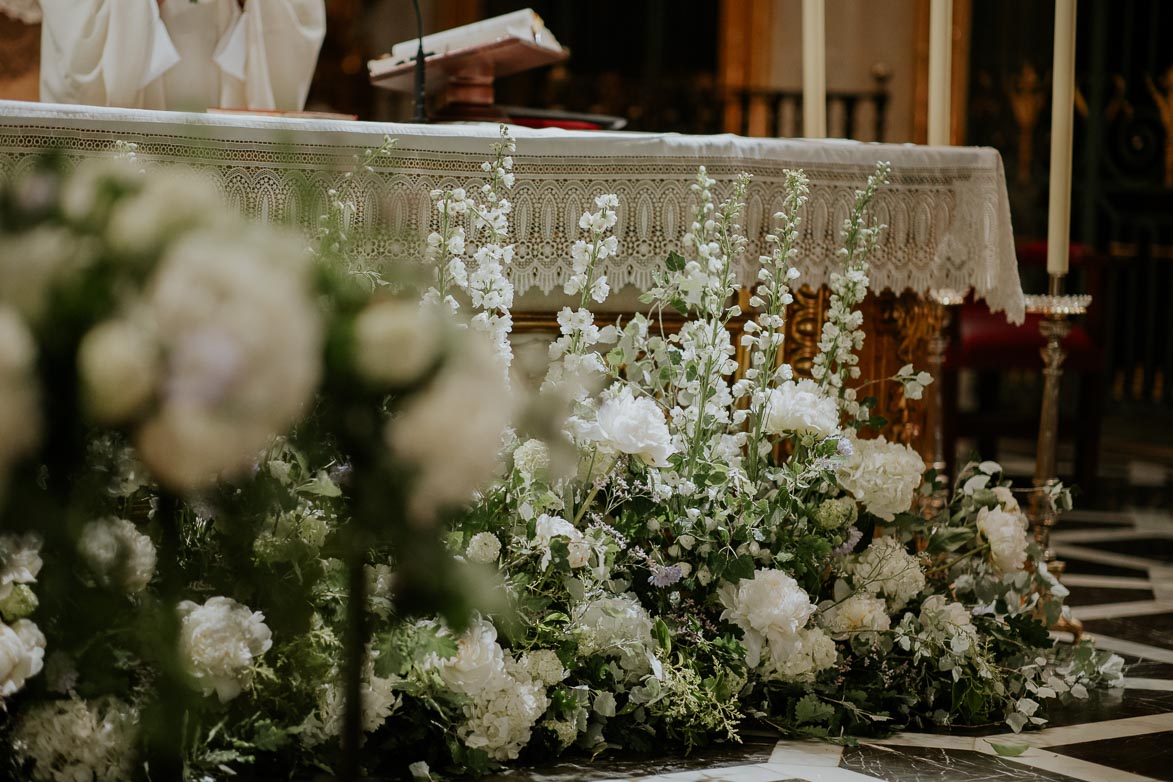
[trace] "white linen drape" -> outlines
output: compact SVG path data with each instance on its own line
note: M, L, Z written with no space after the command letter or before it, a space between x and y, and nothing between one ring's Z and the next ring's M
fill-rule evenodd
M156 0L41 0L44 16L42 32L41 99L46 102L142 108L198 110L213 107L271 110L298 110L303 108L325 30L325 0L249 0L242 11L237 0L169 0L160 6Z

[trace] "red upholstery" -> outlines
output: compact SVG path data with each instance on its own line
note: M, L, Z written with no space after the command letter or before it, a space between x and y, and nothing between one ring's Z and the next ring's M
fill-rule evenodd
M951 347L947 362L951 367L964 367L978 370L1021 369L1039 368L1042 364L1040 353L1045 341L1038 328L1041 316L1028 314L1024 323L1017 326L1010 324L1002 313L991 313L984 303L966 301L957 314L959 325L958 342ZM1104 364L1103 351L1095 344L1082 326L1076 322L1063 344L1068 353L1063 368L1078 372L1100 371Z

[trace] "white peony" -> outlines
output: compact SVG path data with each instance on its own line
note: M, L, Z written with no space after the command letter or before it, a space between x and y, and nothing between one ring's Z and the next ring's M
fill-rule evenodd
M0 535L0 599L6 598L12 591L16 584L35 584L43 564L40 554L42 539L38 534L29 532L22 535Z
M117 584L129 593L134 593L144 590L154 576L156 563L156 551L150 537L138 531L132 522L119 518L106 518L88 523L80 535L78 549L100 583L107 586Z
M925 468L923 460L911 447L897 443L889 443L882 435L874 440L851 439L852 453L838 469L839 483L863 504L871 514L890 522L897 513L903 513L911 508L915 491L922 479Z
M4 475L11 464L32 450L38 440L40 432L40 415L35 374L36 348L33 338L23 320L10 308L0 303L0 491L2 491Z
M890 537L881 537L876 539L847 566L857 587L872 594L883 594L888 600L889 608L896 612L926 587L926 581L921 561L907 552L903 544Z
M46 639L35 623L27 619L19 619L10 626L0 621L0 702L22 689L26 681L40 672L43 666Z
M721 617L743 629L743 644L747 652L746 660L749 667L757 667L763 658L772 654L779 655L791 648L815 609L808 595L793 578L781 571L763 569L756 572L753 578L740 580L736 585L726 584L719 589L719 597L725 609Z
M773 435L783 435L793 433L827 437L837 433L839 426L839 414L836 400L824 394L813 380L805 378L796 381L786 381L770 391L766 404L764 427L766 432Z
M514 401L494 347L481 336L469 332L463 344L425 388L408 400L401 412L388 423L384 435L390 450L415 470L409 509L416 523L430 523L441 508L466 503L477 487L490 477L499 463L498 456L504 434L511 421Z
M354 324L354 355L355 365L361 375L370 382L393 387L405 386L417 380L438 361L442 326L428 308L421 307L417 302L395 299L389 299L372 303L359 313Z
M1022 570L1026 561L1028 542L1028 523L1021 511L1009 512L1000 508L983 507L977 514L977 527L990 546L991 558L995 566L1005 574Z
M470 561L485 564L495 563L499 558L501 550L501 543L497 536L488 532L481 532L474 535L469 542L466 552L466 556Z
M216 596L208 599L202 606L187 600L179 604L178 611L182 620L179 643L181 658L205 695L215 692L222 703L234 699L251 681L254 666L258 658L272 647L272 637L261 612L255 612L227 597Z
M454 691L471 696L494 686L499 679L505 675L505 653L497 642L497 632L492 623L485 619L481 618L473 622L457 641L457 652L453 657L432 659L430 665L436 668L446 685Z
M297 420L311 401L320 372L321 332L317 307L308 285L308 256L298 240L274 231L257 228L249 231L193 232L171 246L149 286L146 310L165 356L155 413L139 428L137 444L144 461L160 481L176 489L193 489L211 481L220 473L239 472L251 464L258 451Z
M626 593L595 598L578 604L574 610L572 626L580 641L579 648L581 653L587 656L597 654L619 658L620 667L631 674L643 674L649 671L655 642L652 633L653 623L651 617L634 595Z
M780 647L781 651L772 650L766 677L796 682L812 682L818 673L834 665L838 655L835 643L822 629L814 627L799 631L793 641Z
M149 334L128 320L111 320L100 324L87 333L80 344L78 352L78 370L83 389L84 404L92 416L100 423L117 424L125 422L141 411L155 394L159 372L159 352L157 343Z
M668 458L674 451L669 430L661 410L653 400L645 397L636 398L629 387L625 386L620 392L604 401L597 411L597 437L615 451L637 456L651 466L668 467Z
M15 755L23 762L33 762L32 779L36 782L120 782L132 778L136 756L135 744L139 728L139 715L134 708L113 697L105 697L85 702L77 698L43 701L30 706L24 713L12 736L12 745Z
M886 603L883 599L867 594L855 594L832 606L820 614L821 625L837 640L846 640L858 636L868 639L874 638L876 633L889 630L891 625Z

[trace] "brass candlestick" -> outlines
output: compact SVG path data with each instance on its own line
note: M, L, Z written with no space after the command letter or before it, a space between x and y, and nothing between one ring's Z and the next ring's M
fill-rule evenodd
M1041 314L1040 331L1046 341L1042 351L1044 386L1033 483L1034 487L1028 508L1028 516L1035 539L1043 549L1043 555L1049 569L1057 576L1063 572L1064 566L1056 557L1050 546L1051 532L1058 520L1059 512L1050 501L1048 489L1058 481L1057 460L1060 386L1066 351L1061 343L1071 331L1070 316L1085 314L1092 298L1086 295L1062 295L1063 274L1054 274L1050 275L1048 295L1026 296L1027 312ZM1062 618L1056 628L1072 632L1077 640L1082 633L1082 626L1077 620Z
M928 295L932 305L932 334L929 338L927 361L933 382L927 390L926 424L929 431L932 453L929 467L936 471L937 477L932 495L928 497L924 509L926 517L932 518L945 507L948 501L948 483L946 476L948 460L945 453L944 424L943 368L950 341L950 331L954 308L964 302L965 292L947 288L932 289Z

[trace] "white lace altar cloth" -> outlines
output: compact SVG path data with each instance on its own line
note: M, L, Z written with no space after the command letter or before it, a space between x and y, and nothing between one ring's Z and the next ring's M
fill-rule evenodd
M612 286L646 288L691 221L696 199L690 188L701 163L718 182L719 199L741 170L753 174L743 224L750 243L740 272L743 282L750 282L774 213L781 209L785 169L803 168L812 183L797 251L802 283L821 285L838 266L839 233L856 191L881 159L892 163L891 183L879 193L871 209L872 217L888 226L871 261L872 288L922 293L940 288L969 289L1018 323L1024 311L1002 161L994 149L709 136L513 129L517 145L512 229L516 250L511 276L519 293L535 288L549 294L569 273L568 247L580 234L577 219L599 193L617 192L622 206L615 231L621 249L606 271ZM193 163L242 210L263 220L288 220L310 229L325 207L328 188L340 188L356 202L355 232L360 255L392 261L419 258L424 238L438 221L428 193L435 188L478 188L486 176L480 167L498 133L495 125L413 125L115 109L0 101L0 176L9 176L45 149L58 149L72 160L109 154L118 140L136 143L139 159L152 164ZM348 180L343 177L363 150L379 145L387 134L398 141L392 156Z

